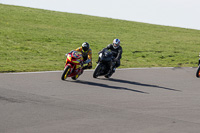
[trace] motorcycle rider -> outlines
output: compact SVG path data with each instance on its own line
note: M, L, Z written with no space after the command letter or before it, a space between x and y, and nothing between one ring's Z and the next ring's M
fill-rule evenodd
M115 64L113 67L112 64L110 70L107 75L107 76L110 75L115 72L115 69L120 66L120 60L122 57L122 47L120 45L120 40L116 38L117 39L114 39L112 44L110 44L105 48L103 49L107 49L111 51L114 57L114 60L112 60L116 63Z
M79 46L76 50L75 48L75 51L78 51L82 53L83 58L84 62L89 62L87 63L88 65L83 67L83 69L91 69L92 67L92 51L90 47L88 42L84 42L80 48Z

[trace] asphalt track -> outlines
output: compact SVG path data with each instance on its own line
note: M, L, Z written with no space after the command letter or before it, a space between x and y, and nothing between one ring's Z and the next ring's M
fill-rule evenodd
M152 68L150 69L128 69L124 70L118 69L111 79L106 79L103 77L96 79L92 78L93 71L85 71L76 82L71 79L63 82L60 78L62 72L20 73L0 73L0 133L200 133L200 79L195 78L196 68Z

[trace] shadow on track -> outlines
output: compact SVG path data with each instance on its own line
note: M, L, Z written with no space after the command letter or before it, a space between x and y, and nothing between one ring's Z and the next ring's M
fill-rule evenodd
M124 90L136 92L145 94L149 94L149 93L137 90L127 88L123 87L113 86L105 84L88 81L80 80L73 81L65 80L65 81L77 83L88 85L101 87L113 89L120 90Z
M132 81L125 80L119 79L115 79L111 78L107 79L103 78L104 79L98 78L101 80L107 80L116 82L120 83L118 82L123 83L135 85L149 87L159 88L173 91L181 91L179 90L178 90L170 88L160 86L156 85L153 85L141 83Z

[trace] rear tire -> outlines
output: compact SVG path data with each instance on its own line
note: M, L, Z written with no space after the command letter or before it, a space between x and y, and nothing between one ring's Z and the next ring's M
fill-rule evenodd
M196 77L199 78L200 78L200 65L199 65L196 73Z
M110 78L112 76L113 72L107 72L109 73L105 75L105 78Z
M71 79L76 80L78 79L79 75L75 75L74 77L71 77Z
M67 68L65 68L63 73L61 77L62 80L68 79L67 78L70 73L70 71L71 67L67 66L65 67Z
M93 78L97 78L99 76L101 69L101 65L99 64L98 63L93 74Z

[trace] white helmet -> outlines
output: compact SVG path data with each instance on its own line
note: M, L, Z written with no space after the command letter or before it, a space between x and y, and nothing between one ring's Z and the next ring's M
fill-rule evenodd
M116 49L120 46L120 40L118 39L114 39L113 42L113 48Z

